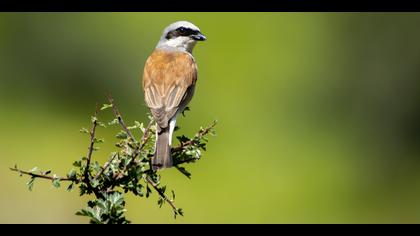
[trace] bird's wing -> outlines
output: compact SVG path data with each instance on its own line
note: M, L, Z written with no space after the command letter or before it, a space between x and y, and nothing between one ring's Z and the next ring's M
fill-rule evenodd
M191 99L192 98L197 77L197 68L194 59L190 54L183 52L166 52L162 50L155 50L151 55L146 62L143 77L143 84L145 100L159 126L163 129L167 127L170 119L176 115L176 113L182 111Z

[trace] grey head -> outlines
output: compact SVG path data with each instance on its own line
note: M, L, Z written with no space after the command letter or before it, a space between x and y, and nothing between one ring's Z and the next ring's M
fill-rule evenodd
M199 41L205 41L206 37L201 33L199 28L193 24L187 21L178 21L171 24L165 28L158 44L156 48L164 48L172 50L177 50L186 51L191 53L198 40Z

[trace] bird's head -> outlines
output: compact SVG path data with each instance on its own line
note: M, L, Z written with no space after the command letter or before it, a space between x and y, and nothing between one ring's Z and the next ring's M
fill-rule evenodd
M167 47L175 49L187 51L191 53L197 41L205 41L206 37L201 33L199 28L193 24L187 21L179 21L169 25L169 26L165 28L162 35L157 47Z

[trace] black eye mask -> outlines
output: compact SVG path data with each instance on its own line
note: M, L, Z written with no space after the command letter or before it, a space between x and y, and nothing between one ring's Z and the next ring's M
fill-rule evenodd
M184 27L180 27L167 33L166 37L164 38L168 39L172 39L181 36L191 36L196 34L200 32L199 31Z

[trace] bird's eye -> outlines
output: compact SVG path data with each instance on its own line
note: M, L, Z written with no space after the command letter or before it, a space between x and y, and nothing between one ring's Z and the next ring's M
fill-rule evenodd
M187 31L186 28L182 27L181 27L177 30L182 33L183 33Z

